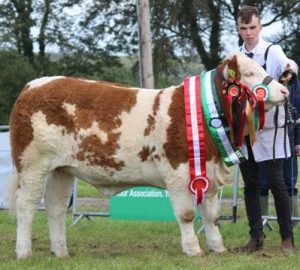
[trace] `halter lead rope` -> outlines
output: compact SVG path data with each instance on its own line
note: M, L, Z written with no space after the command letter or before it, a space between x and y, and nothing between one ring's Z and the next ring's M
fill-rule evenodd
M294 131L297 121L297 117L298 113L297 112L297 108L291 105L291 104L288 100L287 103L287 124L290 128L290 146L291 144L294 148ZM295 185L294 172L294 160L292 159L296 158L297 160L297 157L292 151L295 151L295 149L291 149L291 157L290 156L291 162L291 175L292 175L291 179L291 183L292 187L296 186ZM292 205L292 216L295 216L295 210L293 202ZM294 193L294 188L292 188L292 196L296 195Z
M275 145L278 128L282 128L283 126L284 130L284 147L285 159L287 159L287 135L287 127L291 126L289 127L291 128L291 132L294 132L293 131L296 124L297 116L297 111L296 107L292 106L290 102L287 99L284 105L285 114L285 118L284 125L280 127L279 127L278 122L279 107L277 106L276 105L276 110L274 116L274 120L273 118L275 129L273 141L273 160L275 160ZM294 144L294 134L292 133L291 136L290 140L292 145Z
M289 126L290 124L292 131L294 128L296 123L297 117L297 111L296 107L292 106L288 99L286 99L286 101L284 105L285 115L285 119L283 127L284 127L284 140L283 145L284 147L285 159L287 159L287 147L286 142L288 134L287 133L287 126ZM286 88L296 77L296 73L290 70L285 70L279 78L279 82L285 86ZM275 111L273 122L274 120L275 130L273 142L273 160L275 160L275 144L277 132L278 128L279 128L278 123L278 106L276 106L277 113L277 115ZM291 80L289 81L284 82L282 78L286 76L288 75L286 74L291 74ZM289 138L292 140L292 144L294 139L295 138Z

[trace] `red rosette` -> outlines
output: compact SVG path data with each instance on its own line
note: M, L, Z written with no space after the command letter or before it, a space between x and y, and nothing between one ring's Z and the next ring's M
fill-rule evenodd
M197 205L201 204L203 202L204 198L204 193L208 190L210 186L210 182L208 178L205 176L197 176L195 179L190 182L190 188L191 192L195 194L196 198Z

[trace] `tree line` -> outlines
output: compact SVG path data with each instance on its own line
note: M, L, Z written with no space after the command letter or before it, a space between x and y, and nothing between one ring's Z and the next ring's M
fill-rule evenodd
M20 90L26 82L37 77L53 75L80 76L96 79L113 81L133 85L138 85L138 41L136 1L106 0L97 1L89 0L0 0L0 124L7 124L12 105ZM227 52L227 42L228 38L237 36L235 25L238 9L245 4L257 6L262 16L263 25L267 26L280 21L282 26L272 38L271 42L280 43L290 57L300 64L300 33L299 29L300 17L300 1L278 0L269 1L215 0L150 0L151 24L155 86L162 87L179 82L187 75L194 75L200 69L212 69L218 65ZM233 47L238 48L238 41Z

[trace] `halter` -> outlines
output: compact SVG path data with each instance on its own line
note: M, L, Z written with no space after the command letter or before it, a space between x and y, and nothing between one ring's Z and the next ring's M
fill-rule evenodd
M264 102L268 100L270 95L270 90L268 86L268 85L273 79L272 77L268 76L266 76L261 84L256 85L252 88L252 92L256 95L257 101L257 105L255 109L255 113L254 117L255 121L255 130L259 130L263 129L265 118L264 106Z
M229 71L229 79L226 81L222 74L218 75L223 78L222 80L223 92L226 109L226 116L230 129L230 135L231 143L239 147L242 145L244 132L245 119L247 118L249 125L250 142L253 143L255 138L255 133L257 129L259 130L263 128L265 119L264 102L269 99L270 91L268 85L273 79L269 76L265 77L262 83L258 83L251 89L246 85L234 78L235 71ZM254 111L254 117L252 116Z

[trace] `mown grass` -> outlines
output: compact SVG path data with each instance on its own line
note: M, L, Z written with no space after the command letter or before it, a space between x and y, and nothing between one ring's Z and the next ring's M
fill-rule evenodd
M48 230L45 212L40 210L36 215L33 227L33 257L22 261L17 261L14 255L16 220L3 209L0 213L0 269L10 270L25 269L115 269L171 269L270 269L299 269L300 261L300 248L296 251L296 255L284 256L279 251L280 241L276 222L271 222L276 231L265 230L267 236L265 250L251 255L237 255L229 252L222 254L210 253L206 245L204 233L199 235L200 244L206 253L206 257L187 257L181 252L179 228L176 222L115 221L108 218L95 218L91 221L83 218L78 224L72 226L73 218L70 211L67 220L67 231L68 245L71 258L63 260L58 259L50 255ZM237 224L230 221L220 221L220 229L227 247L231 248L245 243L248 239L248 229L243 207L239 207ZM300 246L300 223L295 229L295 243ZM201 223L196 222L194 227L198 230Z
M66 223L68 244L70 259L60 260L50 254L49 238L46 215L44 211L39 211L35 217L33 227L33 258L20 261L15 260L15 241L16 219L5 210L0 210L0 270L37 269L73 269L129 269L148 269L183 269L187 270L192 269L265 269L299 269L300 262L300 223L295 229L295 243L298 248L295 255L287 256L282 255L279 250L280 242L277 223L272 221L275 231L265 228L266 238L265 250L251 255L227 253L221 254L215 254L210 252L205 242L205 235L200 232L199 237L200 245L207 255L203 257L186 257L181 250L179 227L176 222L115 221L105 217L98 217L91 220L83 218L76 225L72 226L74 220L70 208ZM238 215L237 222L220 220L220 230L223 236L226 247L231 248L241 245L248 241L248 229L243 202L238 205ZM99 197L98 191L90 185L82 181L78 181L78 197ZM232 198L233 187L229 184L223 188L223 198ZM231 215L231 204L223 204L221 210L223 215ZM202 225L198 220L194 225L197 232ZM241 183L238 191L239 198L243 198ZM274 212L274 206L270 212Z

